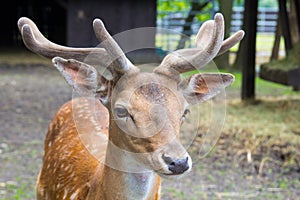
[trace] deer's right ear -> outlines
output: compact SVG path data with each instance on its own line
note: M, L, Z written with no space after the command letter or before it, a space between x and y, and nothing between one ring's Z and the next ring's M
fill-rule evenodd
M94 96L95 97L100 98L101 101L105 101L107 97L107 90L109 81L99 74L97 70L94 67L82 62L72 59L67 60L60 57L56 57L52 59L54 65L59 71L65 79L69 85L73 87L75 91L82 95Z

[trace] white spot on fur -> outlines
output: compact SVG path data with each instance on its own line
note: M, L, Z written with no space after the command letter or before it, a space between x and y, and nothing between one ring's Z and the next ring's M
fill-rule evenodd
M66 171L68 171L68 170L70 166L67 166L63 169Z
M72 178L76 177L75 176L75 172L74 170L70 176Z
M66 199L68 192L67 188L64 189L63 200L65 200Z
M97 126L95 127L96 131L97 131L101 132L102 128L101 126Z
M74 193L70 196L70 200L74 200L78 194L79 193L79 189L78 189L74 192L76 193Z

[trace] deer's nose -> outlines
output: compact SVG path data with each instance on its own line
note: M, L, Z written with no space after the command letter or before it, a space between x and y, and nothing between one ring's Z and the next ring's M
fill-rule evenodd
M188 160L189 158L188 156L182 159L174 159L168 156L164 155L162 155L162 157L165 162L168 166L168 169L175 175L181 174L188 170L190 168Z

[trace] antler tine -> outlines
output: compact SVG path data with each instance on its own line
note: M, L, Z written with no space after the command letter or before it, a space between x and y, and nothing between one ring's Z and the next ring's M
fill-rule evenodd
M246 33L242 30L240 30L238 31L231 36L225 40L223 42L221 48L218 53L217 56L218 56L226 52L227 51L236 44L243 39L243 38L245 34Z
M202 46L207 46L210 41L210 37L214 30L215 23L214 20L209 20L205 22L204 22L200 28L196 36L196 47L202 48L200 47Z
M166 69L162 68L171 68L175 70L179 73L182 73L193 70L197 67L203 66L212 60L216 56L219 51L221 47L224 36L224 20L222 14L216 14L214 20L210 20L205 22L201 27L197 35L196 40L197 48L183 49L173 52L166 56L163 60L161 64L155 71L165 73Z
M21 17L18 21L18 27L20 32L22 33L22 31L21 31L24 25L28 25L33 31L34 33L35 31L35 38L40 41L46 40L46 39L40 32L34 22L30 20L31 19L25 17Z
M88 62L91 64L95 64L100 65L105 67L109 65L111 62L105 49L101 48L77 48L67 47L53 43L44 37L35 24L35 23L28 18L23 17L18 20L18 27L23 39L25 46L33 52L50 59L54 58L55 56L59 56L63 57L67 59L75 59L80 61L84 61L88 56Z
M214 21L212 20L208 20L210 21L205 22L200 29L196 37L196 46L199 47L202 45L202 46L206 46L208 45L203 45L209 41L206 35L210 36L209 35L213 30ZM220 49L217 55L218 56L226 52L227 51L236 44L243 38L245 33L243 30L239 30L231 36L230 37L223 41Z
M106 50L110 57L113 62L112 64L114 68L114 69L123 74L124 73L129 70L129 69L134 67L132 63L127 59L124 53L120 47L110 34L108 32L105 27L103 22L99 19L95 19L93 23L93 26L96 37Z
M210 61L211 60L216 56L220 49L224 38L224 22L223 15L219 13L217 13L214 18L214 20L210 20L204 23L202 27L201 27L196 36L196 44L197 48L203 49L204 53L208 53L208 56L207 61L202 64L203 65Z

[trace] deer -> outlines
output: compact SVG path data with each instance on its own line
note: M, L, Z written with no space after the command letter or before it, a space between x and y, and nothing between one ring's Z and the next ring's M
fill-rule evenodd
M83 199L92 200L141 199L156 200L160 199L161 184L163 179L178 180L190 172L192 168L192 161L190 155L179 140L180 128L188 112L188 106L198 104L211 99L234 81L234 76L229 73L196 73L186 78L182 77L183 73L193 71L196 67L206 65L216 57L227 51L244 38L244 31L240 30L224 40L224 19L222 13L216 13L214 18L203 23L196 37L196 47L176 50L167 54L152 72L143 72L127 58L124 52L106 29L104 23L98 18L93 19L93 27L96 37L102 45L101 47L85 47L81 48L64 46L49 41L39 30L35 23L27 17L21 17L18 21L18 27L26 47L34 53L52 60L53 64L73 90L82 95L63 104L58 110L49 124L44 143L44 152L42 164L36 183L36 199L41 200L48 200ZM110 76L100 73L96 68L96 64L106 68ZM84 60L89 55L89 62Z

